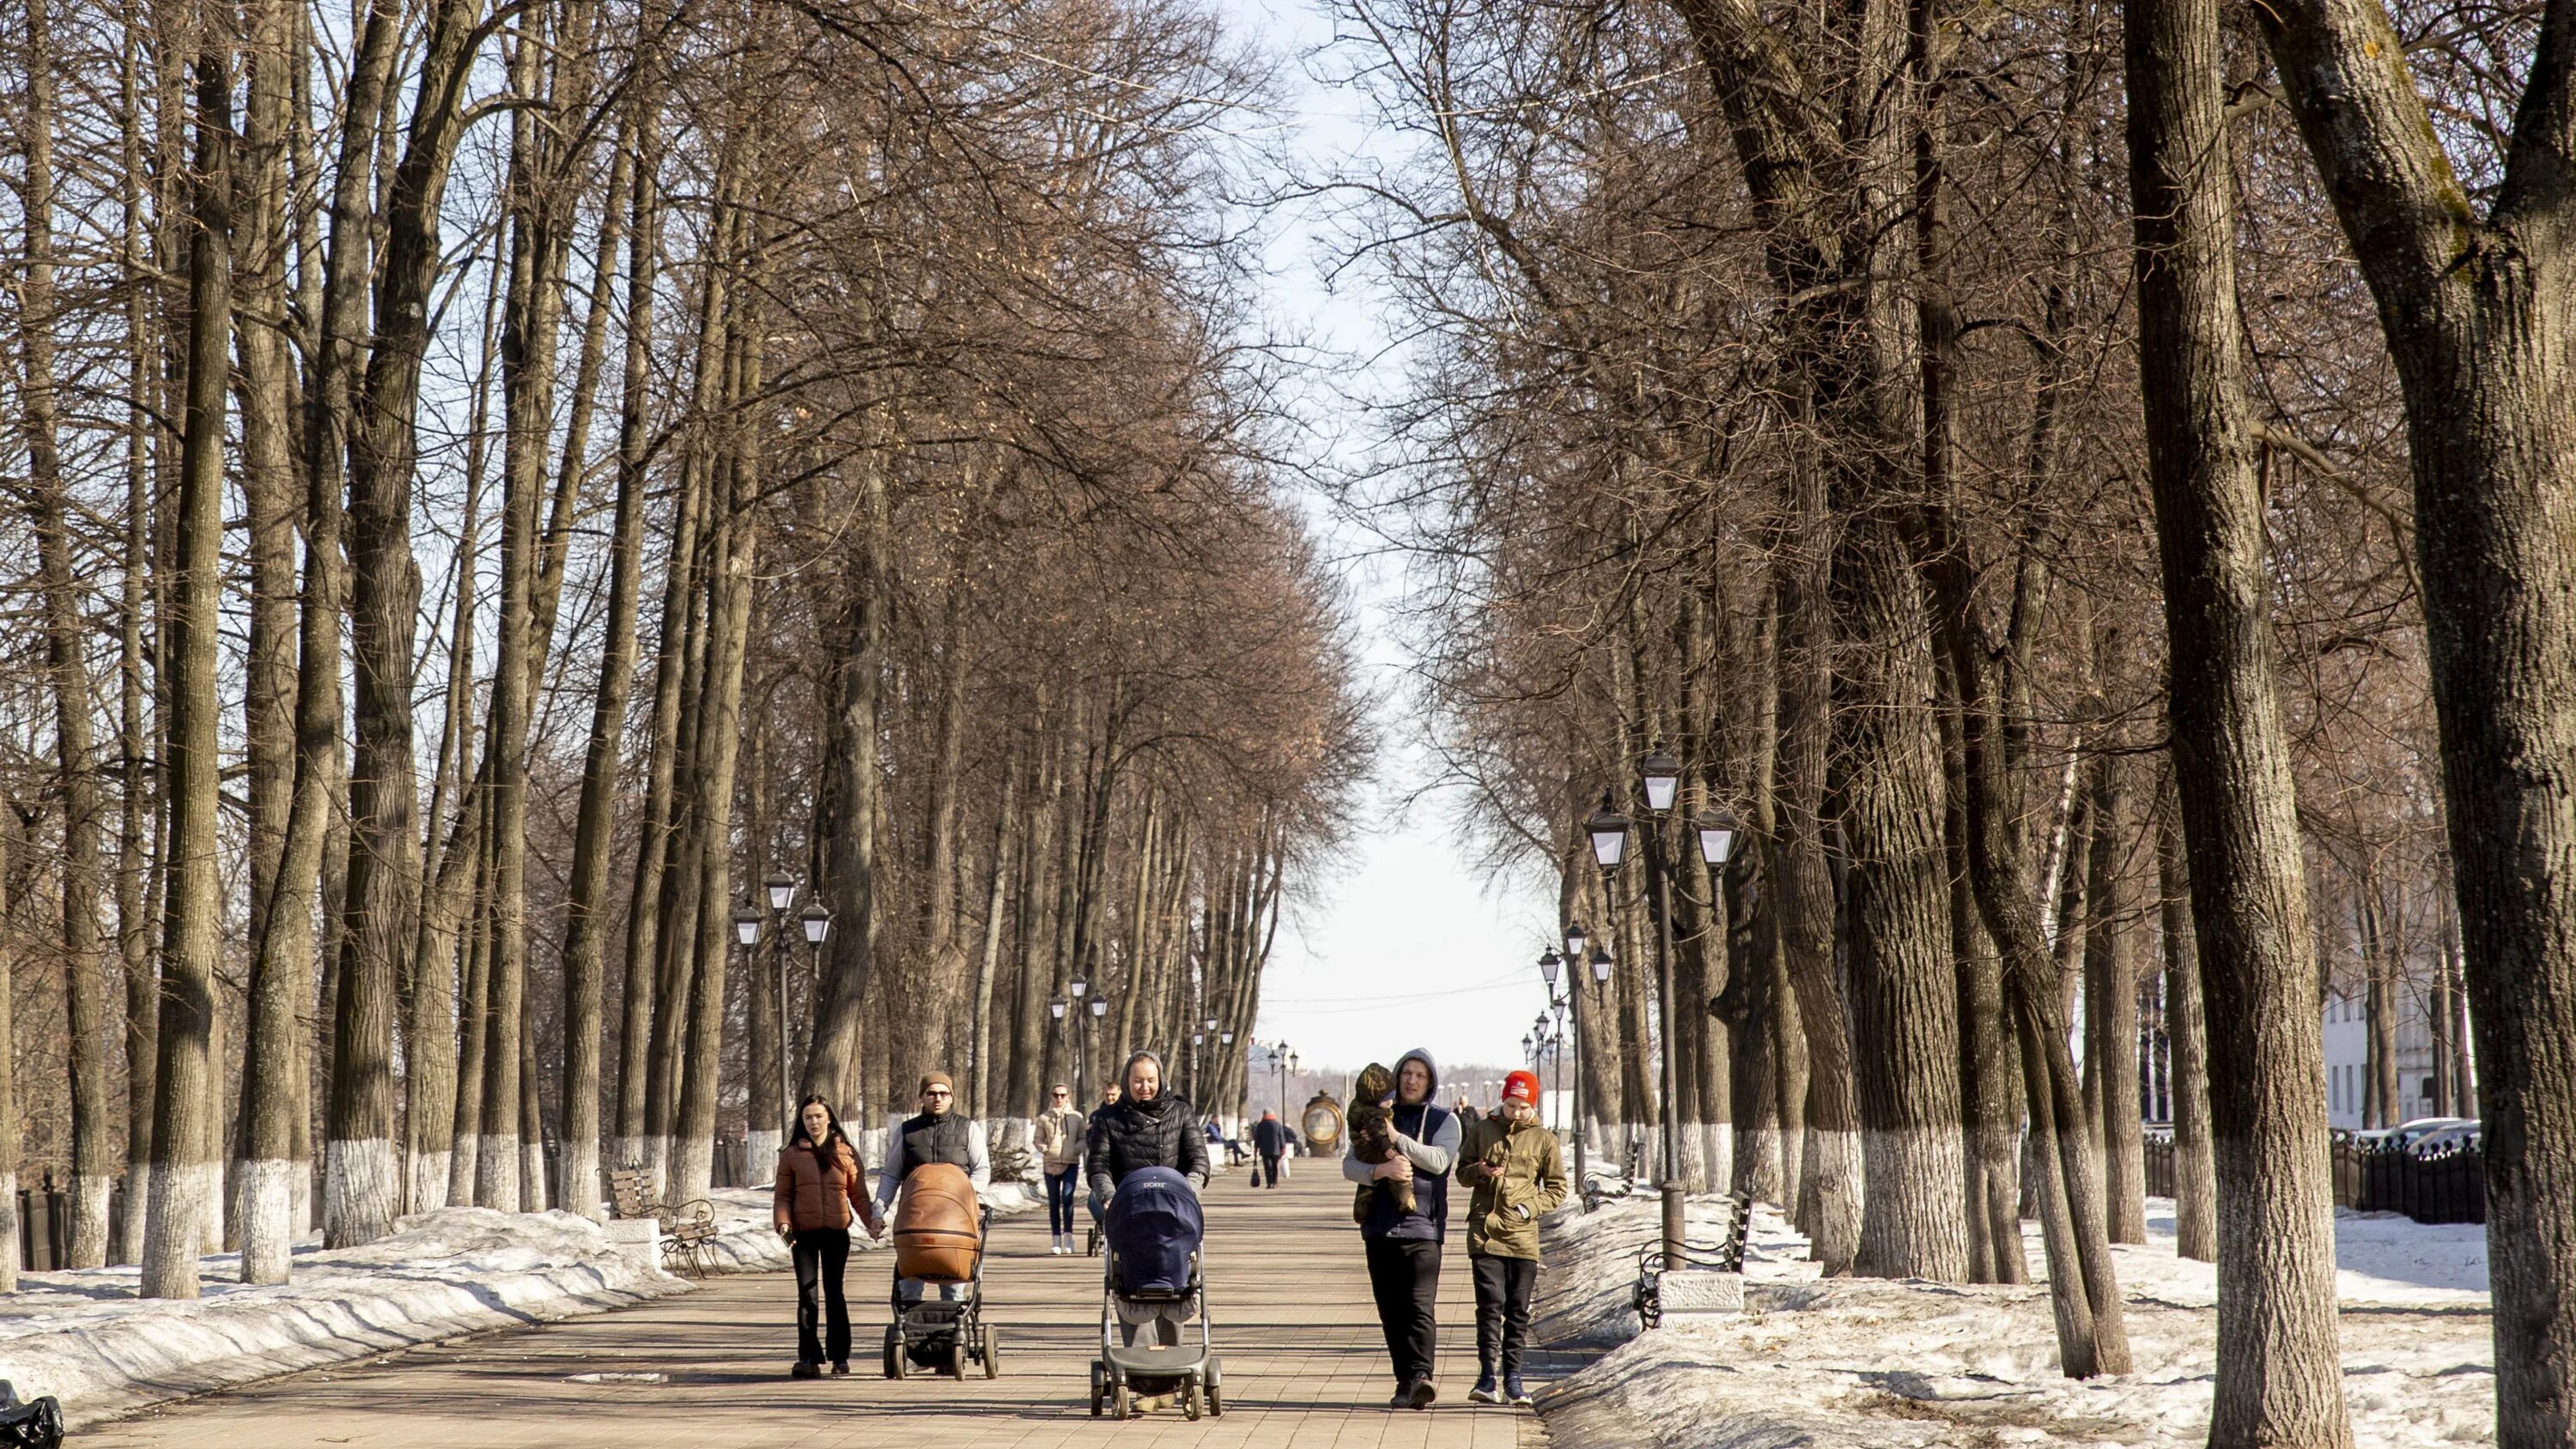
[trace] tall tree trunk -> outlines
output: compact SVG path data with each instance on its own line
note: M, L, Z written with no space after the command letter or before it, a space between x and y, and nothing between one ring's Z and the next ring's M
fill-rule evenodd
M2160 891L2160 924L2164 961L2173 1127L2173 1188L2176 1205L2177 1255L2200 1261L2215 1261L2218 1241L2214 1167L2209 1112L2206 1034L2201 993L2201 972L2191 928L2189 882L2169 779L2160 793L2156 824Z
M295 6L263 0L253 8L248 112L242 138L244 255L239 350L244 490L251 517L252 593L245 731L249 758L252 971L238 1150L242 1281L284 1283L297 1230L296 1186L310 1181L309 1162L299 1158L295 1124L307 1111L305 1058L310 1046L305 1017L312 991L311 877L319 862L320 817L306 819L304 842L293 841L301 716L294 534L310 500L301 496L292 420L295 378L287 352L287 148L294 69L303 61ZM301 846L299 890L289 891L285 874L290 846ZM304 917L290 927L276 920L280 907ZM271 953L266 938L282 931L281 951ZM336 731L336 695L329 712Z
M2576 1161L2576 875L2576 830L2563 805L2576 786L2576 563L2564 547L2576 468L2576 370L2566 354L2575 196L2565 180L2576 159L2576 79L2566 58L2576 13L2565 0L2544 7L2500 182L2476 215L2379 9L2345 0L2300 0L2256 16L2378 311L2405 398L2433 696L2442 749L2445 806L2483 1111L2500 1446L2527 1449L2576 1441ZM2214 1063L2229 1004L2211 984Z
M2193 916L2208 1007L2209 1078L2219 1214L2217 1366L2210 1435L2212 1445L2350 1445L2336 1333L2333 1243L2321 1042L2313 1024L2318 988L2287 744L2275 693L2262 494L2252 468L2254 437L2241 390L2232 183L2223 113L2219 18L2215 0L2139 0L2126 10L2126 66L2144 413L2170 644L2168 700L2180 819L2192 863Z
M710 1187L728 951L733 928L730 916L731 811L738 754L740 712L758 528L751 509L758 496L759 427L744 419L726 450L723 487L728 500L718 524L711 564L705 738L708 744L699 807L704 817L698 885L697 960L688 1007L690 1035L686 1072L680 1088L674 1135L672 1191L683 1199L704 1196ZM761 334L756 321L734 328L735 360L728 401L737 408L756 398L761 382L754 341Z
M114 1150L109 1053L110 1005L99 918L102 806L97 780L86 644L57 435L52 133L56 107L57 60L53 51L49 0L30 0L24 15L25 99L23 113L24 260L19 289L20 424L28 457L27 497L37 546L55 730L56 793L62 804L61 923L70 1095L71 1167L69 1268L98 1267L107 1261Z
M18 1292L20 1264L23 1252L20 1215L16 1209L21 1151L20 1119L14 1088L14 1070L0 1069L0 1203L8 1207L0 1213L0 1294ZM9 932L0 931L0 1042L15 1043L13 961ZM9 919L6 883L11 877L8 828L0 824L0 924Z
M2085 955L2086 1009L2085 1079L2088 1103L2103 1164L2109 1235L2113 1242L2145 1244L2143 1137L2138 1074L2137 966L2131 947L2144 911L2130 849L2134 827L2123 757L2106 754L2096 760L2089 894L2092 903Z
M862 1012L870 985L876 884L876 818L883 786L878 747L885 644L884 593L890 530L888 483L881 463L863 458L853 507L855 540L845 573L842 612L831 632L836 715L828 731L835 747L827 766L835 780L837 811L830 823L828 897L835 924L827 943L813 1041L801 1070L801 1094L820 1094L849 1116L858 1102Z
M155 348L146 287L131 287L126 298L125 520L119 600L119 837L115 900L126 1001L124 1045L127 1071L127 1191L114 1254L118 1262L139 1262L146 1227L157 1093L159 984L148 903L153 866L150 821L157 817L147 765L153 757L146 712L150 658L145 629L153 560L150 538L152 510L150 361ZM127 276L140 276L146 269L138 42L132 27L126 31L120 69L121 262Z
M187 368L173 575L163 623L170 669L167 762L168 859L153 1165L141 1277L144 1297L197 1298L202 1227L219 1186L220 1068L212 1058L222 946L218 832L221 728L218 679L226 420L231 328L231 84L234 40L222 11L203 12L195 42L196 137L189 258Z
M388 1233L403 1196L394 1143L393 1027L400 984L409 979L419 898L413 729L413 652L420 581L410 542L418 402L430 327L429 303L441 265L439 214L458 132L462 78L472 68L480 0L441 0L433 8L420 59L418 89L405 148L387 189L385 239L377 282L376 341L357 397L348 476L355 745L349 779L350 849L336 1003L325 1205L325 1242L338 1248L372 1242Z

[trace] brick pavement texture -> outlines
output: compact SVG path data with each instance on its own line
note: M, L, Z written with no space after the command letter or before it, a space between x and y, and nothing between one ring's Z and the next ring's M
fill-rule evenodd
M1209 1303L1225 1371L1225 1415L1188 1423L1176 1408L1123 1424L1088 1415L1088 1367L1099 1343L1099 1260L1048 1256L1044 1219L1028 1214L998 1222L986 1275L987 1320L998 1327L1003 1369L1000 1379L880 1378L878 1349L888 1310L885 1258L854 1259L848 1278L856 1345L850 1377L792 1381L794 1281L781 1273L713 1279L699 1291L620 1312L451 1341L168 1407L83 1434L83 1449L293 1449L316 1445L711 1449L739 1445L1029 1449L1116 1444L1125 1449L1544 1449L1547 1435L1532 1411L1467 1403L1475 1368L1471 1286L1461 1229L1452 1233L1440 1289L1440 1404L1425 1412L1387 1408L1393 1384L1370 1301L1347 1189L1328 1163L1304 1162L1280 1189L1254 1189L1240 1173L1219 1179L1207 1195ZM664 1375L664 1382L575 1382L583 1374Z

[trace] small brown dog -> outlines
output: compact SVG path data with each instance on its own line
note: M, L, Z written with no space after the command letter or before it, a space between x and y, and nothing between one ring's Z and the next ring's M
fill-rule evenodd
M1353 1155L1365 1164L1378 1165L1394 1159L1400 1153L1389 1108L1384 1104L1395 1090L1394 1075L1381 1064L1371 1063L1358 1074L1347 1121ZM1373 1182L1360 1186L1355 1194L1354 1221L1365 1224L1373 1192L1382 1188L1392 1192L1400 1213L1411 1214L1417 1210L1412 1182L1407 1181Z

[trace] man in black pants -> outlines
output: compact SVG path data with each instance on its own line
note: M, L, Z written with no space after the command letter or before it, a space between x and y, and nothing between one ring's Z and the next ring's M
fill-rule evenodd
M1398 1385L1391 1407L1427 1408L1435 1401L1436 1297L1447 1216L1447 1188L1462 1134L1455 1116L1434 1104L1438 1081L1434 1060L1419 1048L1398 1059L1392 1122L1400 1152L1385 1163L1372 1165L1346 1154L1343 1175L1354 1183L1376 1185L1361 1226L1372 1290ZM1387 1184L1404 1181L1412 1184L1415 1210L1405 1213Z
M1532 1403L1519 1371L1529 1329L1539 1254L1539 1220L1563 1204L1568 1187L1556 1138L1536 1120L1540 1086L1535 1072L1510 1072L1498 1110L1466 1131L1457 1177L1471 1189L1468 1246L1476 1293L1480 1376L1468 1396L1474 1403Z
M1275 1188L1279 1182L1280 1166L1288 1148L1288 1131L1273 1112L1265 1111L1254 1127L1252 1134L1260 1165L1258 1180L1269 1188Z

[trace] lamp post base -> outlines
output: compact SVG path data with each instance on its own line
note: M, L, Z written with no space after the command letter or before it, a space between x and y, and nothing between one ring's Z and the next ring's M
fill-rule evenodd
M1660 1184L1663 1251L1665 1272L1677 1271L1686 1266L1685 1252L1686 1224L1686 1189L1682 1181L1668 1180Z

